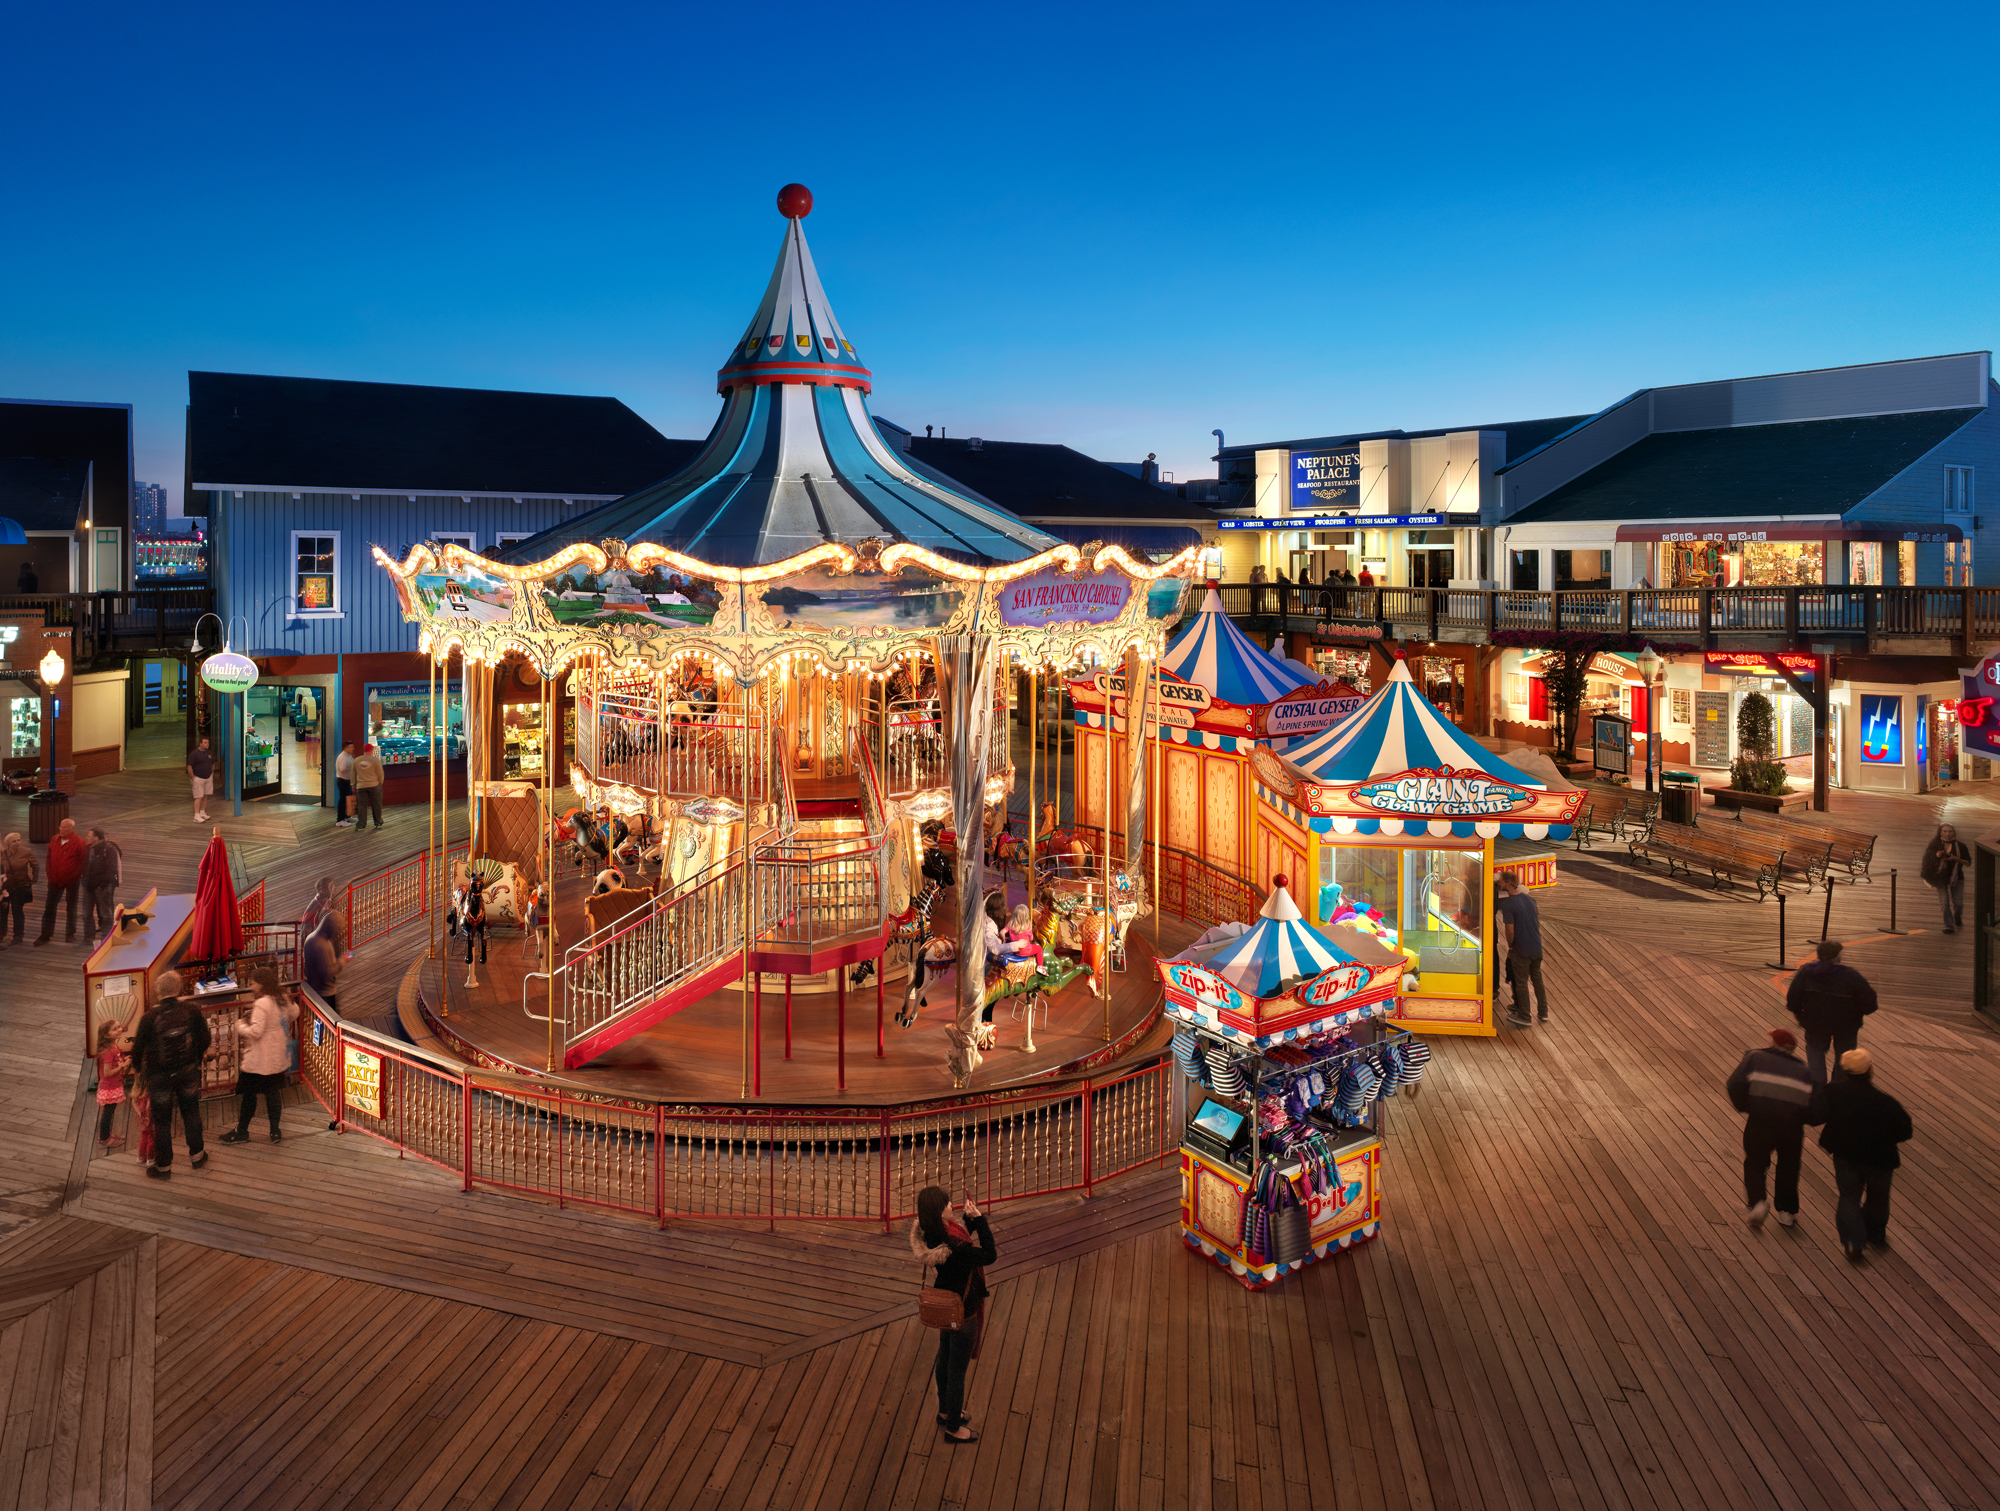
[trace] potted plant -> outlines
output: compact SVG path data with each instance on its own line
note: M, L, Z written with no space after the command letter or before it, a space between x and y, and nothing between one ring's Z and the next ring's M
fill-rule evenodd
M1732 762L1728 787L1708 789L1718 806L1755 808L1775 813L1800 804L1801 799L1786 800L1792 796L1787 770L1776 758L1775 715L1770 699L1760 691L1746 694L1738 709L1736 724L1738 754Z

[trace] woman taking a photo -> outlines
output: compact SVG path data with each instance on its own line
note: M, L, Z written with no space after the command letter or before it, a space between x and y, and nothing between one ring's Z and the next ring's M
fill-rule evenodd
M971 1443L979 1440L963 1410L966 1372L977 1355L984 1318L982 1305L989 1293L981 1271L997 1257L988 1221L970 1197L961 1205L953 1205L945 1188L933 1186L919 1192L911 1239L913 1251L924 1261L927 1285L959 1295L963 1300L964 1319L956 1328L941 1328L934 1370L938 1396L937 1420L951 1443Z
M1954 825L1940 825L1935 837L1924 853L1920 874L1922 879L1937 891L1943 911L1943 933L1954 933L1962 923L1965 872L1971 859L1968 847L1957 838Z

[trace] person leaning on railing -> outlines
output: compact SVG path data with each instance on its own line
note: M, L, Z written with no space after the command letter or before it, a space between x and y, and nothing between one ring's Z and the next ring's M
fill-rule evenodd
M336 916L330 912L321 918L301 947L301 969L305 984L320 996L330 1008L338 1011L336 987L341 967L339 945L339 929Z

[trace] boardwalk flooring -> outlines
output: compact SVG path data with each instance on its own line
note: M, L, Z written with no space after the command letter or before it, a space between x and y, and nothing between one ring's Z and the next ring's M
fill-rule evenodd
M949 1448L931 1423L930 1336L914 1323L901 1235L832 1227L670 1229L457 1190L449 1176L293 1113L285 1145L218 1148L207 1169L146 1183L128 1159L84 1161L50 1132L45 1181L72 1204L0 1238L0 1494L47 1493L58 1463L114 1478L114 1417L125 1422L123 1474L161 1506L1269 1507L1396 1508L1988 1508L2000 1500L2000 1143L1986 1110L2000 1100L2000 1041L1965 1010L1969 937L1882 936L1884 888L1837 892L1832 927L1884 993L1863 1037L1919 1130L1897 1182L1892 1252L1851 1268L1835 1242L1829 1162L1808 1147L1800 1225L1752 1232L1741 1219L1739 1126L1719 1090L1737 1056L1783 1015L1774 910L1668 882L1599 847L1542 900L1555 1023L1495 1040L1440 1040L1422 1096L1390 1107L1382 1237L1255 1296L1182 1248L1171 1220L1176 1176L1142 1172L1077 1198L1001 1208L989 1332L969 1393L982 1442ZM1884 832L1883 856L1906 876L1941 807L1968 831L1992 828L1997 811L1980 796L1929 803L1838 796L1840 820ZM133 1298L99 1333L78 1266L34 1256L66 1241L103 1248L89 1284ZM7 1339L68 1296L62 1328L45 1319L32 1377L59 1386L46 1410ZM133 1407L148 1313L156 1350L149 1438ZM129 1357L128 1394L68 1382L113 1379ZM1810 952L1793 910L1792 958Z

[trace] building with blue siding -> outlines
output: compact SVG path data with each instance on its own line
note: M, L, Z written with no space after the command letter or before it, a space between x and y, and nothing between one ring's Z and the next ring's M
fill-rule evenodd
M426 665L388 576L373 567L372 546L400 556L420 541L453 541L488 555L670 475L686 464L701 443L664 437L615 398L193 372L189 374L186 513L205 520L218 613L230 627L232 646L257 660L261 681L217 743L246 796L333 802L332 755L344 740L375 741L388 764L387 802L421 801L428 787ZM511 729L508 762L538 772L543 739L538 727ZM448 704L446 739L462 774L462 739ZM523 689L521 708L538 708L539 691ZM561 767L560 740L547 753Z

